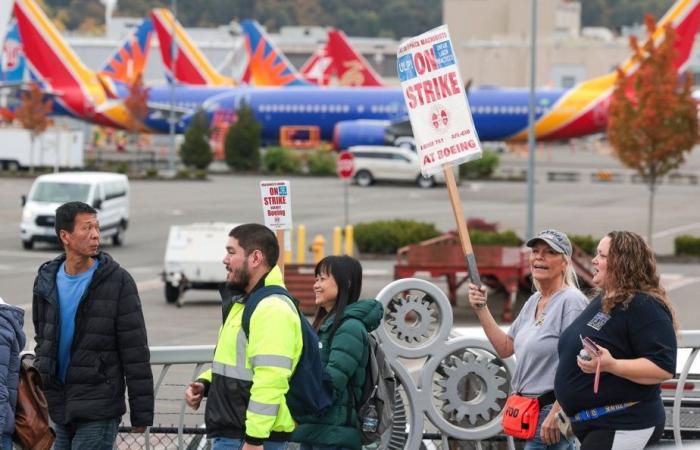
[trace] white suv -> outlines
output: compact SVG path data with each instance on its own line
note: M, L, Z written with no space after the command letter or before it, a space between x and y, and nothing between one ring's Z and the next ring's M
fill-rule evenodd
M444 183L444 177L442 173L427 177L423 177L420 170L420 163L416 152L406 148L386 146L353 146L346 150L353 154L355 170L354 180L360 186L369 186L378 180L399 181L411 181L423 188L433 187L437 183Z

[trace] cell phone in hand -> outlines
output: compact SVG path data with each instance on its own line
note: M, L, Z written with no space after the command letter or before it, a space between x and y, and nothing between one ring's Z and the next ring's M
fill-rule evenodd
M601 353L599 347L594 341L587 337L583 338L580 334L580 339L582 343L583 348L590 357L591 360L594 357L599 357ZM596 369L594 377L594 385L593 390L596 395L599 389L600 371L600 358L597 361Z
M597 344L592 340L588 337L582 337L580 334L580 338L583 347L586 351L591 357L596 357L600 356L600 350Z

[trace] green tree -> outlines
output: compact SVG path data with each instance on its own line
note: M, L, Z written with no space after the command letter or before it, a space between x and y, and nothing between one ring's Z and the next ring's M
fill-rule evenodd
M698 138L697 107L691 96L693 81L690 71L680 82L678 73L673 64L675 53L674 46L675 32L669 25L665 29L665 39L657 45L652 38L656 26L652 16L648 14L645 18L649 38L642 48L633 37L630 43L639 63L639 69L631 75L619 68L615 90L612 95L609 112L608 137L616 155L623 164L635 170L645 181L649 190L647 241L651 244L652 236L655 192L660 179L670 171L677 168L684 162L686 154L692 149Z
M182 161L186 166L190 166L202 170L206 170L212 161L213 157L211 148L209 144L209 125L206 114L200 110L194 116L184 135L184 140L180 148L180 156Z
M238 108L236 121L230 126L226 134L224 143L226 162L233 170L254 171L259 170L260 162L260 149L261 140L260 136L262 127L260 123L256 120L252 109L243 101Z

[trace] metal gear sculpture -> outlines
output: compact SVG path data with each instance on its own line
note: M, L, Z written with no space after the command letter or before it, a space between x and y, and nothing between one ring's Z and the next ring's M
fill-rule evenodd
M389 313L388 323L392 325L392 330L398 338L407 342L418 342L430 337L429 328L432 322L436 322L437 315L429 309L430 304L427 300L416 295L407 295L389 307L395 311ZM409 322L408 317L412 315L415 320Z
M479 416L484 420L489 421L493 416L490 411L497 413L502 409L496 400L506 398L506 394L500 387L506 382L506 378L499 376L501 369L498 365L494 364L485 355L478 355L467 349L460 357L453 355L448 357L447 361L443 366L444 377L436 380L435 384L441 388L441 393L436 397L444 402L442 409L445 413L454 415L457 422L461 421L467 416L470 424L475 425ZM477 383L483 386L471 400L463 400L460 391L460 384L470 376L478 377Z
M446 296L436 285L424 280L412 278L393 281L376 296L385 308L385 320L375 332L405 393L405 407L409 412L404 436L406 449L417 450L421 444L425 416L444 434L462 440L482 440L501 433L502 404L508 393L514 367L513 359L500 360L487 338L450 337L453 322L452 309ZM410 370L411 360L419 360L420 369ZM392 435L400 432L393 430Z

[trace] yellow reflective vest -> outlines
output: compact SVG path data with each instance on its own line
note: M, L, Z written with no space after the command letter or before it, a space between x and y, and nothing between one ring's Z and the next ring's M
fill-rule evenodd
M245 438L249 443L260 444L264 440L287 441L295 425L285 401L285 395L289 388L289 380L299 360L302 349L301 320L292 301L285 296L273 295L260 301L250 318L249 339L242 328L244 303L239 301L233 303L219 332L219 336L211 369L201 374L199 380L207 385L207 400L205 419L208 435L214 437ZM264 285L277 285L284 286L282 274L279 268L275 266L265 278Z

